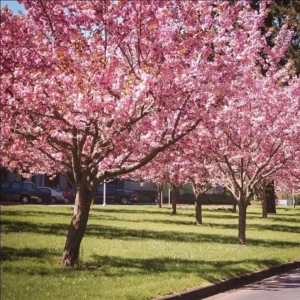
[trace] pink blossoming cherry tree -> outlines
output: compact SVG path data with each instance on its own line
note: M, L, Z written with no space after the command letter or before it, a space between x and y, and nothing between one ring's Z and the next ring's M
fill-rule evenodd
M279 85L282 79L270 80L265 76L257 74L256 78L251 82L240 82L241 92L222 108L223 112L219 112L218 117L214 119L212 124L205 136L209 140L210 146L207 151L212 162L209 168L210 175L218 182L230 190L238 204L239 210L239 225L238 242L242 245L246 244L246 211L255 190L260 188L279 174L284 170L290 170L289 174L285 173L289 178L293 179L293 169L300 156L299 148L300 94L300 78L292 78L286 86Z

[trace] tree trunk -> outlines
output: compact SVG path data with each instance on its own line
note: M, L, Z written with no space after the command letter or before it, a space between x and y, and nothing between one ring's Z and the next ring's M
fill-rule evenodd
M161 208L162 208L162 196L161 196L163 188L163 184L157 184L158 188L158 207Z
M200 197L202 195L197 195L195 201L195 213L196 221L196 225L199 225L203 224L202 219L202 207Z
M175 215L177 214L177 204L179 197L179 188L175 186L173 186L173 190L172 205L172 213L170 214Z
M91 203L93 195L92 193L85 189L86 190L79 190L76 195L74 210L72 219L69 227L66 241L60 264L64 266L73 266L78 265L79 259L80 244L85 233L87 225L90 208Z
M241 200L240 200L238 205L239 207L239 215L238 234L238 244L242 245L246 245L246 215L247 205L245 204L243 199Z
M270 181L272 182L269 182L266 188L266 200L267 212L270 213L276 213L276 197L274 187L274 181Z
M237 203L234 199L233 202L232 212L235 213L237 212Z
M202 217L202 210L201 195L202 195L207 191L208 187L207 183L204 183L204 184L192 182L193 186L193 190L195 198L195 221L196 225L200 225L203 224ZM224 193L225 195L225 190Z
M267 213L268 215L267 208L267 203L266 190L264 190L263 189L262 194L261 198L262 196L261 202L262 200L262 218L267 218Z
M223 195L226 200L228 198L232 200L232 212L235 213L237 212L237 202L235 198L234 197L231 192L224 187L223 190Z

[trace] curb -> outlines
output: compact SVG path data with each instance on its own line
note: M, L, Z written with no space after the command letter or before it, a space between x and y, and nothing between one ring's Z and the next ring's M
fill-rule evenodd
M284 273L295 269L300 268L300 261L294 261L296 262L282 264L268 269L243 275L230 279L213 283L206 286L193 288L186 291L151 299L154 300L199 300L205 298L233 289L239 288L245 285L253 283L264 279L270 277Z

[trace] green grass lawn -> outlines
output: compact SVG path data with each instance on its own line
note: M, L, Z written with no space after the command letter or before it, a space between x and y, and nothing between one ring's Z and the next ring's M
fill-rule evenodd
M279 208L277 215L270 215L267 220L261 219L261 208L257 206L249 206L247 224L247 246L237 246L237 214L215 209L211 206L204 206L203 216L204 226L194 226L194 210L192 206L184 206L178 209L178 216L170 216L171 209L167 207L160 209L155 206L92 206L87 232L82 243L80 260L81 267L72 269L63 268L58 265L65 241L66 232L71 218L73 208L69 206L1 206L1 223L2 243L1 260L2 266L1 287L2 299L7 300L87 299L91 300L100 299L115 300L122 299L150 299L156 296L180 291L271 266L300 259L300 208Z

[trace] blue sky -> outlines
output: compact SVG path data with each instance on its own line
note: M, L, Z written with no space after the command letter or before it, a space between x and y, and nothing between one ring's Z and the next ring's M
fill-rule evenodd
M14 13L18 13L19 9L20 10L24 12L25 12L25 9L23 5L18 3L17 0L0 0L1 4L1 9L5 6L7 5Z

